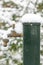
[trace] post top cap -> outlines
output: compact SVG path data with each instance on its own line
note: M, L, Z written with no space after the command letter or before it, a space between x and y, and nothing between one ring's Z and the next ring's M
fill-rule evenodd
M43 19L40 15L36 14L25 14L21 19L22 24L23 23L27 23L25 22L29 23L27 22L31 23L29 22L33 23L31 22L37 23L35 22L39 23L43 23Z

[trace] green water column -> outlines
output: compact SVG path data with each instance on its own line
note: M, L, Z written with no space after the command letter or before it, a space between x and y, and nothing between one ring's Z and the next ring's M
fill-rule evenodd
M23 65L40 65L40 23L23 23Z

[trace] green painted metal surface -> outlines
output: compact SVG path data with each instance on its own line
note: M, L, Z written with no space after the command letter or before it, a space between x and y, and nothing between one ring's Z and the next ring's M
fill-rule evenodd
M23 23L23 65L40 65L40 23Z

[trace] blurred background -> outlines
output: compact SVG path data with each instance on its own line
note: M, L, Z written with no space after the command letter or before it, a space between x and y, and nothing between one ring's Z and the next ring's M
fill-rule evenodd
M25 14L35 14L36 15L37 14L43 18L43 0L33 0L35 1L31 0L0 0L0 65L23 65L23 28L22 24L21 19ZM43 65L43 23L39 22L41 23L40 28L40 64Z

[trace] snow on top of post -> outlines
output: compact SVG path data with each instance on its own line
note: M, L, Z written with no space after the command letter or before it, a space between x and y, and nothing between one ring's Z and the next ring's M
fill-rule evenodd
M38 23L43 23L43 19L40 15L36 14L25 14L21 19L21 21L22 23L27 22L38 22L36 23L40 22Z

